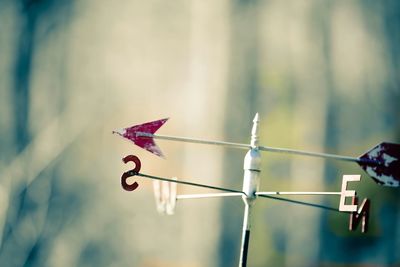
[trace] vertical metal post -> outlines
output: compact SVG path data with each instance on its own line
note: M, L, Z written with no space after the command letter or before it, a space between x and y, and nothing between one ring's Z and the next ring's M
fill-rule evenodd
M250 217L251 207L252 206L247 203L245 203L244 217L243 221L242 238L241 243L242 241L241 248L240 259L239 263L239 267L246 267L247 263L247 259L248 251L250 236Z
M247 264L248 246L249 248L251 222L250 224L252 206L256 198L255 194L258 190L259 184L259 174L261 170L261 155L258 150L258 130L259 118L258 113L254 116L252 132L251 141L251 148L246 154L244 161L243 191L246 195L243 199L245 206L243 223L242 234L241 252L240 255L239 267L245 267Z

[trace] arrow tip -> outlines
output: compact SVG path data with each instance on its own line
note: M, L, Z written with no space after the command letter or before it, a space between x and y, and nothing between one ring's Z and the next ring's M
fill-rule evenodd
M112 134L117 134L123 137L124 133L125 133L125 129L121 129L119 130L114 130L113 129Z

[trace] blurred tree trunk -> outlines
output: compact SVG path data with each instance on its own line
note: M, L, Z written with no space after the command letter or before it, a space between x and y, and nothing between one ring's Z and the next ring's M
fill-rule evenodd
M355 108L345 104L349 101L341 96L332 88L329 95L325 143L331 152L338 147L346 147L350 150L352 146L346 135L338 133L338 129L344 129L348 132L360 131L358 144L365 144L364 140L370 140L378 136L393 136L390 141L399 141L399 122L400 110L398 105L400 101L399 78L399 53L400 3L396 1L375 2L371 1L360 2L351 8L363 11L363 23L374 26L367 31L377 43L381 43L387 57L385 80L383 88L373 88L375 97L372 101L367 98L368 92L368 78L359 82L364 86L363 93L358 100L359 107ZM391 266L399 261L397 254L399 238L399 195L396 189L385 188L365 180L371 179L360 170L363 180L356 189L363 194L363 188L367 189L368 195L362 196L372 199L369 234L363 235L359 233L349 234L344 237L336 234L329 225L328 218L330 214L324 213L321 218L321 247L320 262L339 262L355 264L360 267L363 262L375 262L381 266ZM334 179L340 179L338 165L328 162L325 174L327 185L334 184ZM327 49L325 53L329 66L333 66L331 49ZM345 124L343 116L352 116L354 125ZM382 21L382 28L375 26L376 21L371 19L371 15L376 17L378 21ZM352 249L344 253L341 248L350 247ZM372 120L375 116L385 123L382 123ZM362 116L357 116L357 109L362 110ZM327 35L326 44L333 43ZM333 88L342 89L339 84L335 84ZM341 215L346 217L342 222L347 223L348 219L346 215ZM353 91L358 88L345 88ZM336 18L332 18L331 23L335 22ZM330 33L327 28L323 33ZM359 129L371 129L368 131L363 131ZM340 174L345 174L343 168ZM377 55L364 55L373 57ZM336 3L333 7L340 6ZM363 69L362 64L358 68ZM342 66L334 66L338 69ZM381 74L375 74L378 78Z
M54 178L58 176L56 168L50 168L42 171L35 181L27 185L25 180L18 179L10 181L8 206L1 243L0 262L7 262L8 266L39 266L45 262L51 247L48 242L50 238L46 235L50 232L55 237L53 230L60 225L52 225L48 216L54 213L49 202L53 196ZM17 31L17 46L13 73L12 100L14 131L14 143L15 153L9 156L11 160L20 157L31 141L30 120L32 82L35 72L34 66L39 64L33 60L41 42L37 34L40 22L44 22L45 27L49 25L56 26L53 23L68 13L68 9L59 8L64 6L63 1L39 0L24 0L14 4L18 6L20 12L16 19L21 27ZM51 102L46 110L56 116L60 110L53 110L51 103L58 103L61 98L50 98L46 100ZM28 166L21 164L21 173L26 173ZM55 104L56 109L62 108L62 105ZM43 202L38 204L38 195ZM59 219L52 217L52 221ZM51 96L52 91L46 94ZM38 90L46 90L42 88Z
M400 51L399 47L400 41L400 2L395 0L390 1L386 1L382 3L384 12L383 16L384 20L384 35L386 38L387 56L390 81L386 90L387 94L385 100L391 103L385 107L387 107L387 116L389 117L389 121L393 123L395 132L394 141L400 142L400 124L399 120L400 116L400 109L399 105L400 101Z
M393 141L395 142L400 143L400 63L400 50L399 46L400 42L400 1L392 0L382 2L384 13L383 12L384 24L384 35L386 38L386 45L388 58L387 59L388 63L389 77L388 87L384 90L381 91L387 95L384 98L385 103L384 105L386 113L385 116L390 123L388 129L393 131ZM393 212L391 213L385 213L386 217L382 218L382 225L389 225L390 229L387 229L389 240L381 245L386 247L386 261L388 265L395 262L400 263L400 258L395 251L399 251L400 247L400 196L398 189L390 191L391 204L389 205ZM387 100L388 105L385 104Z
M189 136L193 134L204 137L221 135L223 128L221 121L224 110L221 104L225 96L226 80L225 74L228 67L226 54L228 21L226 17L228 1L199 0L192 0L190 4L190 45L188 74L185 78L186 82L184 88L186 112L182 112L181 121L188 133L182 133ZM180 235L181 241L176 256L181 260L196 261L205 266L216 266L219 259L209 255L215 255L215 251L218 250L218 237L221 227L219 221L220 207L216 205L209 206L206 202L207 208L203 210L207 212L207 225L203 220L204 213L195 208L188 208L182 213ZM186 145L181 153L183 156L182 165L184 172L190 175L196 170L197 175L202 178L201 182L205 184L216 184L220 183L215 177L222 178L222 158L223 154L215 149L210 156L210 147ZM201 224L210 234L197 236L193 234L194 229L199 228ZM207 168L199 168L199 163L212 158L207 164Z
M323 25L327 14L324 3L320 5L313 1L305 3L294 2L287 11L291 13L291 34L295 39L290 50L295 97L293 111L293 144L299 148L310 151L323 151L326 128L326 120L328 96L327 92L330 85L325 70L326 62L324 56L324 42L319 25ZM317 237L319 233L319 217L322 210L294 205L288 205L287 232L285 258L286 266L313 266L318 259L320 245ZM324 167L323 160L316 158L294 157L289 157L291 174L291 191L324 191L324 185L323 181ZM307 196L303 201L314 203L320 203L322 199L320 196ZM313 240L305 245L306 240ZM311 76L309 70L313 70Z
M259 2L256 0L236 0L231 3L231 11L230 65L228 81L228 95L226 96L225 125L225 136L227 140L231 140L239 142L249 142L253 117L258 110L259 104L259 83L258 79L259 49L258 14ZM238 265L241 236L243 212L241 199L231 200L233 199L224 200L221 209L221 220L223 226L220 239L219 250L219 266L233 266ZM242 169L244 154L239 150L232 154L230 150L225 152L224 175L224 185L229 188L242 189L243 171Z
M20 16L21 27L19 37L14 74L14 97L13 95L15 124L15 146L17 150L16 152L19 153L24 149L29 142L30 138L28 117L29 107L29 93L31 74L32 58L34 47L34 38L37 18L35 4L29 1L22 1L21 6L21 18Z
M34 42L37 18L37 11L35 1L22 1L19 3L20 11L20 15L19 20L21 25L18 31L18 36L14 70L14 82L12 90L13 94L12 104L14 119L14 140L15 154L9 158L12 158L22 152L29 143L30 139L29 122L30 83L32 70L32 60L34 48ZM23 216L26 197L26 188L20 189L21 185L18 185L18 181L11 181L15 184L10 188L17 188L17 190L10 193L9 207L7 211L3 233L2 248L0 256L1 261L9 261L12 257L10 249L18 248L21 252L16 259L9 263L12 266L25 265L28 255L25 254L27 248L18 247L18 240L16 240L15 233ZM25 172L25 170L20 171Z

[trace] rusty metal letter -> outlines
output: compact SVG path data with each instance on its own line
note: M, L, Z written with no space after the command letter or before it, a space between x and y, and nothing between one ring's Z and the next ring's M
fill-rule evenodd
M361 220L362 222L361 227L361 231L362 233L366 233L368 229L369 215L370 208L371 204L369 199L365 198L357 211L351 213L349 221L349 229L350 231L354 231L357 227L359 224ZM358 202L358 198L355 195L352 199L352 204L357 206Z
M121 177L121 185L125 191L132 191L136 189L139 186L137 182L135 182L132 184L128 184L127 181L128 178L134 176L139 173L139 172L141 168L141 163L138 157L137 157L133 155L129 155L123 158L123 160L124 163L131 161L135 163L135 168L124 173L123 174Z
M361 177L361 175L343 175L341 194L340 200L339 211L353 212L357 211L357 205L347 205L346 206L345 201L347 197L354 197L356 194L355 190L347 190L347 183L351 181L360 181Z

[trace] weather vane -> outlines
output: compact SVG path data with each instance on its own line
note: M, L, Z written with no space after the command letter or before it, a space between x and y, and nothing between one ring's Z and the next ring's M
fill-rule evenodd
M261 151L274 152L355 162L377 183L384 186L399 187L400 183L400 144L389 143L385 142L379 144L359 157L353 157L322 153L311 152L291 149L260 146L258 133L259 125L259 117L258 112L254 117L250 144L246 144L181 137L154 134L168 119L154 121L134 126L113 132L131 141L138 146L160 157L164 157L160 149L156 144L154 139L224 146L229 147L248 150L244 159L244 173L242 190L238 190L191 182L149 175L140 172L141 164L139 158L133 155L129 155L123 158L123 163L134 162L135 168L122 174L121 179L121 186L128 191L133 191L139 187L137 182L130 184L126 181L129 177L136 176L152 179L154 183L154 191L158 211L169 215L173 214L177 200L186 199L220 197L242 197L244 204L244 212L242 236L239 266L246 267L250 235L250 220L252 207L258 197L269 198L341 212L350 213L349 230L355 230L360 223L362 234L367 231L371 202L365 197L360 205L355 190L347 190L347 183L360 181L362 175L343 175L341 190L334 192L298 192L294 191L286 192L267 192L259 191L261 168ZM340 197L338 209L317 204L278 197L282 195L331 195ZM177 195L176 187L177 183L185 185L218 190L225 193L194 194L188 195ZM346 198L351 198L351 204L346 204Z

